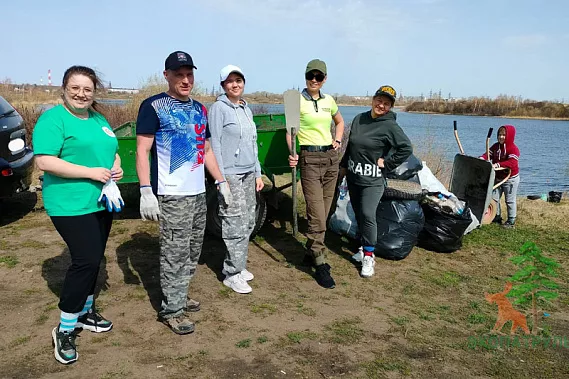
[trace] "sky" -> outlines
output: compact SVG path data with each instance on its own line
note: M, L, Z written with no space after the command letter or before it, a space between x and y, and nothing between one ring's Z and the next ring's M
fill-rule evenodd
M289 88L304 87L304 70L309 59L320 58L328 64L328 77L324 87L326 93L359 96L371 94L382 84L391 84L401 94L408 96L442 92L443 97L497 96L501 94L539 100L569 100L569 1L565 0L377 0L171 0L163 2L147 0L100 0L96 2L51 0L5 1L0 6L3 39L0 48L0 80L10 79L14 83L47 83L47 72L50 68L53 84L60 85L63 72L71 65L79 64L93 67L114 87L138 88L153 75L161 75L167 55L177 49L190 53L197 68L195 76L201 87L209 90L218 85L220 68L228 64L240 65L246 76L246 92L264 91L280 93Z

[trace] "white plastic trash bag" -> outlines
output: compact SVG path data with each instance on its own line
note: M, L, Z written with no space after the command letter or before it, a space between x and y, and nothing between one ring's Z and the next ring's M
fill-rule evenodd
M344 178L339 186L339 196L337 202L335 211L331 217L329 223L329 229L337 234L346 236L353 239L356 239L358 235L358 228L354 211L351 205L348 191L346 178Z
M465 231L464 234L465 235L469 233L480 226L480 223L476 216L471 212L470 211L472 221L471 223Z
M436 177L428 167L425 161L422 161L423 167L418 173L418 174L422 189L426 189L429 192L439 192L448 196L452 195Z

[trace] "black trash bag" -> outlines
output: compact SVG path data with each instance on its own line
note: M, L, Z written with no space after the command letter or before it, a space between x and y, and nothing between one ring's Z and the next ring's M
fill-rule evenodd
M410 253L417 242L418 236L424 225L424 217L422 208L418 201L402 200L392 200L380 202L377 212L377 220L378 232L377 243L375 247L375 255L391 260L400 260L406 258Z
M560 202L562 198L562 192L550 191L548 194L547 202L557 203L561 203Z
M443 253L451 253L461 248L464 233L472 221L470 208L465 206L463 213L459 215L446 212L430 203L423 203L422 207L425 219L425 225L418 238L418 246L427 250Z
M386 177L389 179L408 180L416 174L423 168L422 163L417 157L411 154L407 160L390 172L386 173Z

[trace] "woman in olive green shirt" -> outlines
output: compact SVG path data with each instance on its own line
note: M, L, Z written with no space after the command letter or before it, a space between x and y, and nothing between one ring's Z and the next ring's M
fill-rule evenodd
M103 257L112 222L113 216L99 200L104 184L111 180L119 181L123 174L117 152L118 145L117 140L109 124L97 110L94 94L101 83L93 69L81 66L73 66L66 71L63 80L63 103L43 113L35 126L33 134L33 145L37 166L44 171L43 198L45 208L55 227L68 246L72 263L67 272L61 292L59 306L61 311L60 324L52 330L55 358L64 365L76 361L78 356L75 346L75 328L81 328L96 332L110 331L112 322L102 317L95 309L93 297L100 264Z

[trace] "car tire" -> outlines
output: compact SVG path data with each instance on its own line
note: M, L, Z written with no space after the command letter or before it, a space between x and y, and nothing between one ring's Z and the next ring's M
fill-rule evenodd
M423 192L420 184L416 182L407 180L390 179L386 179L387 182L385 190L382 198L386 200L420 200L423 195Z

